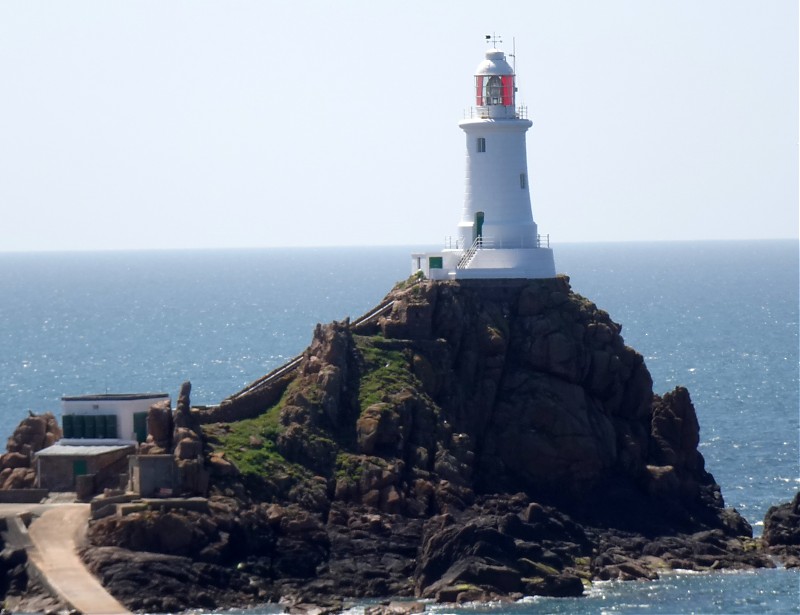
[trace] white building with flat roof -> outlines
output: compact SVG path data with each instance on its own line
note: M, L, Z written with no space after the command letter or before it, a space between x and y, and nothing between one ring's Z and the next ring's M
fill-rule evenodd
M100 394L62 397L62 428L65 435L59 444L100 444L104 442L121 442L139 443L144 442L147 436L147 426L146 422L148 410L153 404L164 401L170 402L170 396L166 393L143 393L139 394Z

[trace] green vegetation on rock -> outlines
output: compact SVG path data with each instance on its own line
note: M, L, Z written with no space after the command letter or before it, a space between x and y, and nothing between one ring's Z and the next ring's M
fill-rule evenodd
M411 358L406 350L400 349L397 344L378 336L367 337L353 336L357 348L360 352L364 361L364 370L361 376L359 391L359 403L361 412L372 405L387 400L390 396L408 388L415 389L419 387L419 382L410 369Z
M277 438L284 429L280 422L280 414L285 402L288 389L279 402L257 417L223 424L205 426L204 431L216 450L224 453L225 458L232 462L243 476L251 478L262 477L279 469L294 474L304 474L302 467L290 463L278 452L276 444Z
M392 290L396 291L405 289L411 286L413 286L426 279L423 272L419 269L418 271L410 275L407 279L397 282Z
M346 479L353 482L358 482L362 477L364 470L363 458L349 453L340 453L336 459L336 469L335 476L337 480L342 479Z
M224 427L215 428L209 425L205 430L215 437L219 444L214 448L224 452L225 458L234 463L240 472L244 475L260 475L264 473L266 468L275 463L285 463L283 457L276 451L274 438L278 435L269 420L271 412L252 419L248 419L228 424Z

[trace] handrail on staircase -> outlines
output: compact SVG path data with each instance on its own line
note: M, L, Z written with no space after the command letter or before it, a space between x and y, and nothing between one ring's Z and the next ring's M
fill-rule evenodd
M463 269L467 268L474 257L477 251L482 247L483 243L483 236L477 236L472 245L469 249L464 252L457 265L457 269Z

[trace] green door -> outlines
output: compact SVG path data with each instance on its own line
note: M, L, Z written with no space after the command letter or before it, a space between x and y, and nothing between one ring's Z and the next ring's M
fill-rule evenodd
M75 477L88 474L88 470L87 461L84 459L80 459L76 460L73 460L73 476Z
M474 227L475 231L475 235L474 239L482 238L483 227L484 221L484 212L480 211L475 213L475 222Z
M134 430L137 442L141 443L145 441L147 436L147 426L146 422L147 416L147 412L140 412L133 415Z

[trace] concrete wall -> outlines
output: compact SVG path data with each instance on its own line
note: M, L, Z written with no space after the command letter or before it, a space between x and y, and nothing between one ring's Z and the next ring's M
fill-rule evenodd
M74 491L75 484L73 468L73 458L53 457L42 457L37 460L38 482L41 487L54 491Z
M536 279L556 277L554 258L552 249L546 248L534 248L532 249L488 249L478 250L467 268L456 270L454 275L456 279L517 278Z
M0 504L11 503L39 503L48 495L49 491L46 489L37 489L18 489L0 490Z
M173 493L180 487L180 480L175 463L174 455L131 455L129 459L129 490L139 494L143 497L151 497L159 494L160 490L169 490Z

